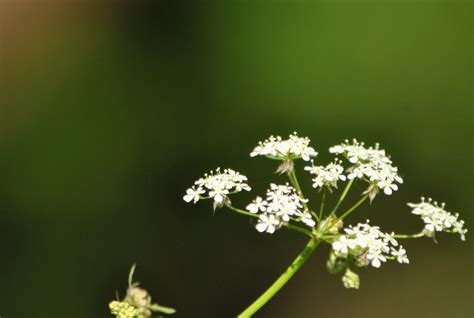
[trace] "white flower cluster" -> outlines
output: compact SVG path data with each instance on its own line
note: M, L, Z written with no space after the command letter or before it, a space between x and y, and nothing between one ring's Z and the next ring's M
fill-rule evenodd
M436 232L443 231L451 233L460 233L461 240L465 241L465 235L468 231L464 227L465 222L458 219L459 215L458 213L452 214L444 209L446 203L439 204L430 198L426 201L424 197L421 197L421 203L407 203L413 209L412 213L420 216L425 224L424 232L426 235L431 237Z
M271 184L267 192L265 199L258 197L245 208L252 213L260 213L258 222L256 226L257 231L271 233L280 228L283 224L291 219L302 222L311 227L315 226L315 222L309 212L305 210L303 205L306 201L299 196L296 189L287 184L285 185L281 185Z
M312 162L311 160L312 166L307 166L303 168L311 174L316 175L316 177L312 179L314 188L322 188L326 185L330 191L332 187L337 189L337 184L338 180L345 181L347 177L343 173L344 169L341 165L342 160L336 160L331 163L326 166L314 166L313 160Z
M387 195L391 195L393 191L399 190L397 183L403 183L403 179L399 176L397 167L393 166L390 158L386 155L385 150L379 149L379 143L373 147L365 148L363 142L359 142L354 138L351 145L348 140L341 144L334 146L329 149L330 153L343 154L354 166L348 169L349 174L347 175L348 179L353 179L357 178L367 180L371 186L363 193L368 193L372 201L380 189Z
M222 204L227 197L227 195L239 192L243 190L247 191L251 190L250 186L246 183L247 177L231 169L225 169L222 173L219 167L216 170L204 175L204 177L197 180L191 188L187 189L186 193L183 198L187 203L192 201L195 203L200 199L204 199L213 198L216 204Z
M369 264L376 268L380 267L382 262L386 262L387 259L396 259L400 263L409 263L405 250L402 246L398 246L398 242L393 238L393 234L383 233L378 226L370 226L368 220L366 224L359 223L357 226L344 229L347 235L341 235L332 245L335 254L339 257L348 257L349 255L355 258L357 266L366 266Z
M284 140L279 136L271 136L264 141L259 143L250 154L251 157L260 156L265 156L272 159L283 160L289 160L301 158L306 161L309 161L311 157L315 157L318 154L315 149L309 146L310 139L306 137L298 137L296 131L293 134L289 135L289 139Z

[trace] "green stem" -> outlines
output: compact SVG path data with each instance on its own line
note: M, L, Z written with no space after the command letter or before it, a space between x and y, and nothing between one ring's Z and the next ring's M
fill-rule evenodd
M366 195L363 197L357 202L349 209L345 212L339 218L335 219L336 220L328 225L330 226L326 226L321 232L325 234L326 230L330 229L336 224L340 221L341 221L346 217L364 202L368 197L368 195Z
M420 233L414 234L397 234L393 235L394 238L401 239L422 238L421 237L425 236L425 234L421 232Z
M259 216L258 214L249 212L241 209L236 208L229 204L225 206L229 207L228 208L236 212L244 215L253 217L258 218Z
M326 196L326 186L323 190L322 198L321 203L319 214L318 221L322 220L322 219L324 208Z
M330 215L335 215L336 212L341 204L344 200L346 196L354 181L354 179L351 179L346 185L346 186L343 191L335 206L331 212Z
M303 233L307 235L312 238L313 236L311 232L305 229L295 225L288 223L284 225L290 229Z
M303 205L305 209L305 210L310 211L311 214L316 218L318 217L315 213L308 208L306 201L296 175L294 167L293 168L288 174L290 181L296 189L298 193L303 200Z
M313 237L312 233L304 228L288 223L283 226L285 226L290 229L294 230L298 232L303 233L311 237ZM240 214L247 215L245 216L250 216L256 218L260 217L259 216L258 214L249 212L235 207L231 205L226 205L228 208Z
M307 244L303 250L295 259L292 263L287 269L266 291L246 309L237 317L244 318L250 317L254 314L272 298L288 281L301 267L311 254L314 250L321 242L312 238Z
M338 218L338 221L340 221L344 219L346 217L358 207L368 198L368 195L364 195L357 203L341 215L342 216Z

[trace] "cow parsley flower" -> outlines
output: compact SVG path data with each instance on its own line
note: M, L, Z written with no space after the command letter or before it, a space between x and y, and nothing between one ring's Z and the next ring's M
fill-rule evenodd
M253 213L263 212L259 217L259 222L256 227L258 231L272 233L281 225L291 220L300 221L311 227L315 225L315 222L309 212L304 210L304 204L307 201L298 195L297 190L288 184L282 185L270 184L270 189L267 190L266 197L265 199L258 197L245 208L250 212Z
M259 143L250 154L251 157L260 156L265 156L272 159L281 160L292 160L301 158L306 161L309 161L311 157L315 157L318 154L315 149L309 146L310 139L306 137L299 137L295 131L293 134L289 135L288 139L284 140L279 136L271 136L267 139Z
M218 167L215 171L211 171L202 178L195 181L194 186L188 189L183 197L184 201L189 202L193 201L195 203L201 199L213 198L215 204L222 205L226 200L228 195L243 191L250 191L251 189L247 183L247 177L231 169L226 169L222 171Z
M341 154L347 158L354 165L348 169L347 179L361 179L369 182L369 188L363 193L369 195L371 202L381 189L387 196L398 190L398 184L403 183L403 179L398 175L398 168L394 166L391 160L384 150L380 149L378 143L373 147L366 148L363 142L359 142L354 138L351 145L348 140L341 144L331 147L329 151L336 154Z
M337 189L337 183L339 180L344 181L346 180L346 176L343 173L345 169L341 166L342 161L337 159L331 163L326 166L314 166L314 162L311 160L312 166L307 166L303 168L311 174L316 175L316 177L312 179L314 188L323 188L325 185L330 191L332 187Z
M337 240L332 243L332 248L336 256L341 257L352 257L356 260L356 264L360 266L366 266L370 264L374 267L379 268L381 264L389 259L397 258L400 263L408 263L408 259L406 256L406 251L401 247L397 250L398 242L394 239L393 234L383 233L379 227L369 225L367 220L367 223L360 223L355 226L344 229L345 235L341 235Z
M189 202L193 201L193 203L195 203L201 198L201 194L205 193L204 189L203 189L200 187L195 188L194 186L186 190L186 195L183 197L184 201Z
M250 212L253 213L257 213L260 211L264 212L266 211L266 207L268 203L261 198L262 197L257 197L253 202L248 205L247 205L246 209Z
M402 264L404 263L408 264L409 262L409 260L407 256L406 251L401 245L399 248L399 249L392 248L391 250L391 254L395 257L398 262Z
M445 203L438 204L438 202L434 201L429 197L426 201L424 197L421 197L421 203L408 203L408 206L412 208L412 214L419 215L425 224L424 233L431 238L435 232L440 232L442 231L450 233L460 233L461 240L465 241L465 235L468 231L464 227L465 222L463 220L459 220L459 214L457 213L453 214L445 210Z
M271 234L275 232L275 230L279 228L281 226L281 222L275 215L271 214L260 214L258 222L256 226L257 231L262 232L266 232Z

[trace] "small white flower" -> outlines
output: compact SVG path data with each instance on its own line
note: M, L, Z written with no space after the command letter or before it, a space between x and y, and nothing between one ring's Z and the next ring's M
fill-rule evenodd
M266 209L267 202L260 197L257 197L253 202L248 205L247 205L246 209L250 212L253 213L257 213L260 211L264 212Z
M366 148L363 142L358 142L355 138L350 144L348 140L341 144L330 148L330 152L338 154L342 154L354 165L348 169L348 179L361 179L369 182L369 187L363 194L369 194L371 202L379 191L380 188L387 196L398 190L398 184L403 183L403 179L399 176L397 167L393 166L390 158L386 155L385 150L380 149L378 143L373 147Z
M348 252L349 241L348 241L346 236L340 236L338 240L332 243L332 247L336 255L346 256Z
M183 197L184 201L189 202L193 201L193 203L195 203L200 199L200 195L204 193L205 191L200 187L194 188L196 187L191 187L186 191L186 195Z
M336 255L343 257L347 257L350 255L356 260L357 264L365 266L369 264L376 268L380 267L382 263L387 261L388 258L393 258L394 254L394 251L400 253L400 257L404 260L406 256L401 255L402 251L394 248L398 246L398 243L393 236L393 234L384 233L376 226L369 226L368 221L364 224L360 223L354 227L350 226L343 231L347 234L345 235L341 235L337 240L332 243L332 247Z
M280 222L274 215L262 214L259 216L259 220L256 226L257 231L261 232L274 233L276 229L280 226Z
M459 214L454 214L445 210L445 203L439 204L430 198L427 201L423 196L420 203L408 203L408 206L412 208L412 214L419 215L425 224L424 233L428 236L433 236L434 232L438 232L442 231L450 233L456 233L460 234L461 240L465 241L465 235L468 229L464 229L464 221L459 219Z
M303 168L311 174L316 175L316 177L312 179L314 188L321 188L327 186L330 191L332 186L332 188L337 188L337 183L340 179L340 181L345 181L347 177L343 174L344 168L340 165L341 161L336 159L335 161L331 163L326 166L314 166L313 160L312 162L311 160L312 166L307 166Z
M393 191L394 191L398 190L398 186L396 184L392 183L392 181L388 179L384 179L386 180L379 181L377 184L380 189L384 189L383 190L386 195L391 195Z
M398 250L393 248L391 254L396 257L397 261L402 264L404 263L408 264L409 262L409 260L406 254L406 251L401 245Z
M367 258L370 262L373 267L378 268L381 266L381 262L386 262L386 258L379 252L375 252L377 253L371 253L367 254Z
M222 206L227 197L227 195L243 191L250 191L251 189L247 183L247 177L231 169L224 169L222 172L220 168L217 168L216 170L204 175L205 176L195 181L194 186L188 189L183 199L187 202L196 202L200 199L206 198L213 198L214 200L215 207ZM207 191L207 197L205 194Z
M214 201L218 203L222 203L223 202L225 197L229 192L228 190L216 187L213 190L209 191L209 196L212 198L214 198Z
M284 185L270 184L270 189L267 189L266 198L257 197L255 200L248 204L246 208L249 212L254 213L262 212L262 215L271 216L275 218L281 223L288 222L291 220L297 222L301 222L308 226L312 227L316 224L309 212L304 210L304 204L307 201L300 197L295 188L287 184Z
M265 156L273 159L284 160L292 160L301 158L306 161L309 161L311 157L315 157L318 154L315 149L309 146L310 139L306 137L298 137L296 132L289 136L289 139L284 140L279 136L271 136L263 142L259 142L258 146L256 146L250 154L251 157L260 156Z
M312 219L312 215L308 212L303 212L303 214L301 216L301 222L302 222L308 226L310 227L314 227L316 224L316 222Z

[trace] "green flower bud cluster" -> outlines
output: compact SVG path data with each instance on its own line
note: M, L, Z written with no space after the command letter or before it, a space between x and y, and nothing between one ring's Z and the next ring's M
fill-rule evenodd
M133 274L135 269L135 265L133 265L129 274L127 293L123 301L112 301L109 305L112 314L113 314L118 318L150 318L156 312L168 314L173 314L176 310L172 308L163 306L153 303L151 297L146 290L138 287L139 283L133 281Z
M114 315L118 318L135 318L138 316L139 312L135 307L131 305L126 302L115 301L111 301L109 305L112 314Z

